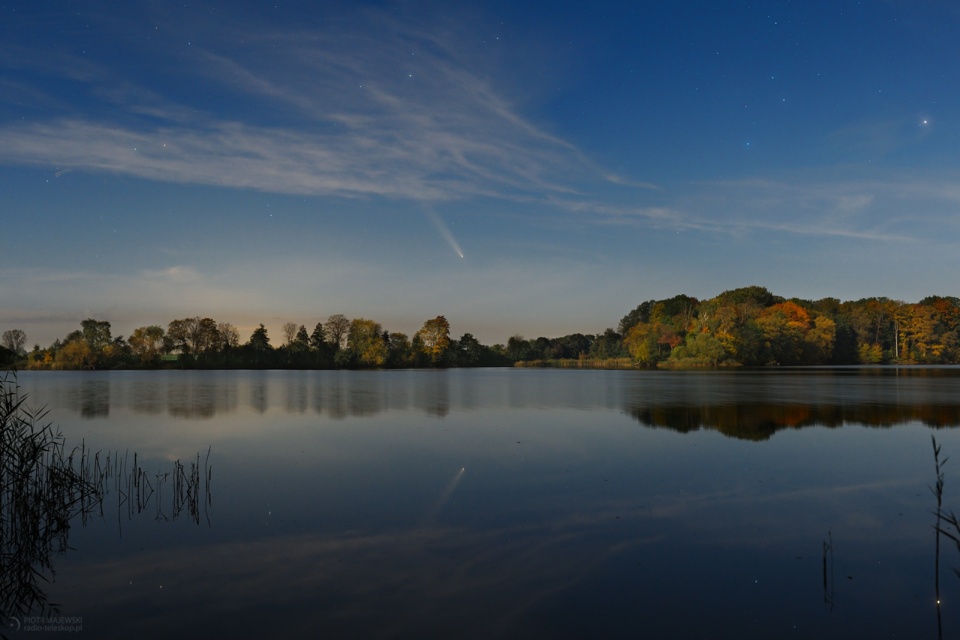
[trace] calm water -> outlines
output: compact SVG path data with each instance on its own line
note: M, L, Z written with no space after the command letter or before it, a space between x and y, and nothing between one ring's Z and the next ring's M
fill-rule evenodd
M938 638L935 592L934 469L930 435L960 461L960 370L835 369L719 372L496 370L349 372L132 372L20 373L19 382L33 405L45 405L69 443L132 456L152 475L169 471L174 460L209 462L210 480L196 518L175 510L168 485L134 513L108 494L104 516L72 523L69 551L54 558L55 578L45 589L63 616L79 618L86 637L515 638ZM960 551L944 543L941 562L942 637L960 635ZM945 507L960 509L960 462L946 463ZM44 634L8 631L8 636L37 638Z

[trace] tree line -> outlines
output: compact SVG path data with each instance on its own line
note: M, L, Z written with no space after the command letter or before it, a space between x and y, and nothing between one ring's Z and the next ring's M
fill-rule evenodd
M5 333L0 357L5 364L32 369L195 368L287 368L300 369L441 367L464 366L506 366L511 364L501 348L484 346L471 334L465 333L458 339L450 338L450 324L443 315L427 320L411 339L404 333L387 331L377 322L363 318L348 319L341 313L319 322L309 331L305 325L286 323L282 326L282 344L274 346L265 326L260 324L245 342L241 342L239 330L230 323L199 316L173 320L164 328L158 325L138 327L126 338L112 335L110 322L91 318L81 322L81 327L44 349L36 344L31 352L24 351L25 335L20 330L18 345L7 345Z
M376 321L334 314L311 329L288 321L282 328L282 343L275 347L262 323L243 343L235 325L200 316L170 321L166 328L156 325L136 328L127 339L112 336L109 322L87 318L78 329L44 349L37 344L29 354L24 348L27 336L20 330L5 331L0 342L0 363L34 369L85 369L174 367L221 368L386 368L487 366L627 366L652 367L880 364L960 364L960 299L933 295L912 304L879 297L842 302L834 297L817 300L786 299L756 285L727 291L706 301L682 294L665 299L644 301L624 316L617 326L596 334L575 333L557 338L511 336L506 344L484 345L468 332L453 340L445 316L428 319L412 338L403 333L387 331Z
M642 302L621 319L616 330L610 328L591 339L579 333L553 339L512 337L506 346L508 357L528 366L562 364L569 358L623 360L628 366L651 367L789 366L875 364L960 364L960 298L931 295L913 304L878 296L843 302L835 298L811 300L779 297L760 285L728 290L706 301L682 294L669 298Z

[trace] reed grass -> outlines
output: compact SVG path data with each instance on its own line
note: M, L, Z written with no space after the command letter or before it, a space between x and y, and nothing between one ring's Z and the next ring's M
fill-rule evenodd
M63 434L47 420L47 410L30 408L16 381L16 373L0 374L0 616L51 615L59 610L58 605L47 600L43 584L55 579L54 558L69 550L68 537L71 524L78 516L84 527L92 516L104 517L104 498L116 492L118 521L125 510L128 519L152 507L158 520L166 520L165 505L160 501L162 488L172 474L168 473L150 475L142 465L139 453L105 453L90 450L83 440L78 447L68 450ZM205 512L209 524L209 508L212 503L210 453L208 449L202 478L200 472L200 453L187 467L178 460L174 463L170 512L173 520L185 513L195 523L199 523L201 511Z

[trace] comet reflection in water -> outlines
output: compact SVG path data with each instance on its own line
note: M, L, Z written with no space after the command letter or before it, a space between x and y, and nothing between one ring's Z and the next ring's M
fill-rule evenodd
M425 524L432 524L436 519L439 513L448 501L456 489L465 472L465 467L461 467L439 497L425 519Z

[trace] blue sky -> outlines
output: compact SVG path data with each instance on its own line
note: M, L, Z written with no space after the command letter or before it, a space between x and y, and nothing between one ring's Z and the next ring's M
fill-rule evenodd
M312 325L334 313L377 320L387 329L413 334L427 318L445 314L455 337L468 331L490 345L517 333L530 337L601 332L642 301L683 293L706 299L728 289L757 283L787 297L854 299L879 295L913 302L929 294L958 295L960 208L960 7L948 1L712 2L60 2L0 2L0 215L3 231L0 282L0 329L20 328L44 347L89 317L111 321L115 335L197 314L238 325L243 339L262 321L278 345L283 321Z

